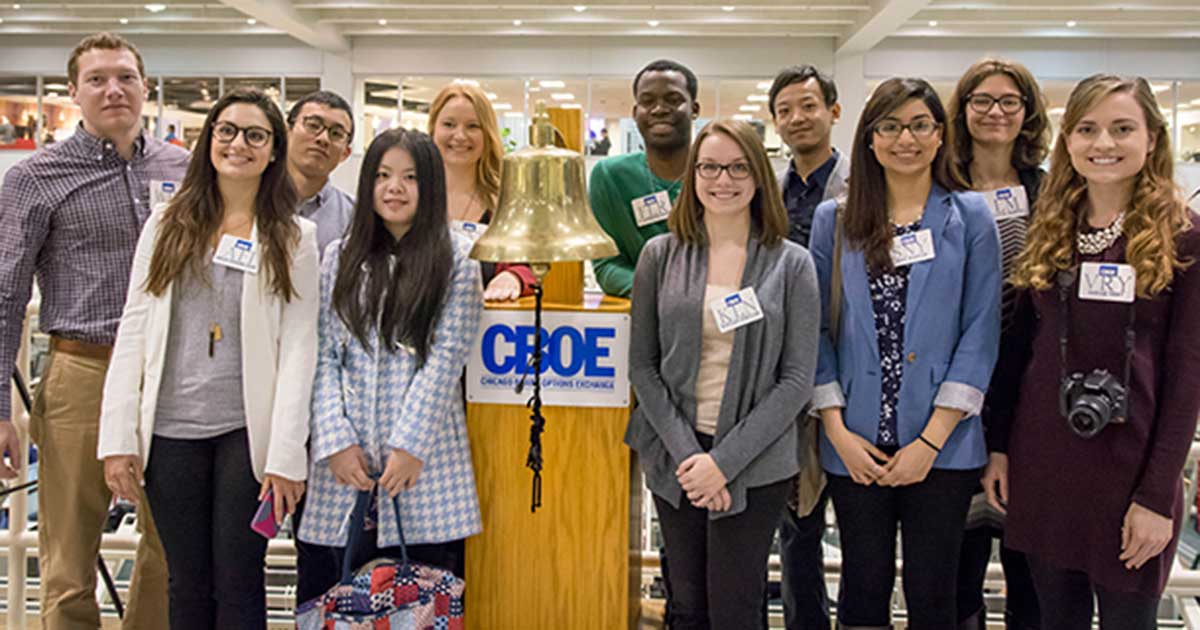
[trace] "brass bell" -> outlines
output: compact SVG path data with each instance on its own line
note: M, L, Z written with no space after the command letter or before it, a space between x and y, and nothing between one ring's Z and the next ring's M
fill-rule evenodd
M586 186L584 157L578 153L553 146L555 129L550 123L544 102L537 102L530 146L505 156L502 169L502 179L497 210L484 234L478 239L470 253L471 258L483 261L530 263L535 273L546 270L546 263L587 260L616 255L618 251L615 243L597 223L589 207Z

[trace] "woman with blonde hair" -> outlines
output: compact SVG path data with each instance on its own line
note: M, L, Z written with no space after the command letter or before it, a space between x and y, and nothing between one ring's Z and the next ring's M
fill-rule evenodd
M974 64L962 76L948 104L947 160L950 178L960 187L982 193L992 211L1000 234L1003 272L1008 276L1026 238L1031 209L1035 206L1044 172L1039 166L1049 153L1050 126L1044 97L1033 75L1021 63L989 57ZM972 500L959 563L958 608L960 630L972 630L986 628L983 584L992 552L992 540L1003 535L1003 516L988 507L981 487ZM1021 553L1002 547L1000 556L1005 576L1005 623L1009 630L1037 628L1039 614L1028 567ZM1001 353L992 379L1003 378L1016 290L1007 284L1002 292ZM990 426L991 410L1011 403L993 395L985 398L982 416L990 452L1002 449L1001 432Z
M1080 82L1072 91L1025 250L1018 259L1013 284L1020 289L1012 339L1025 341L1015 350L1021 367L1012 381L993 384L997 395L1017 399L1012 414L994 418L1008 436L1007 452L990 463L996 483L985 486L991 503L1008 508L1005 544L1027 554L1041 608L1043 630L1091 628L1094 595L1098 601L1101 628L1131 630L1156 627L1156 609L1172 565L1183 513L1181 475L1200 409L1200 319L1200 271L1192 264L1200 250L1200 234L1174 183L1168 128L1146 80L1097 74Z
M495 112L483 90L468 83L453 82L443 87L430 105L428 132L433 138L445 164L448 218L455 230L473 240L481 235L496 209L499 199L503 146ZM483 268L484 300L514 300L520 296L532 294L535 277L526 265L484 263Z
M669 567L668 586L671 599L668 623L674 630L762 629L763 577L773 535L799 466L799 414L809 401L816 362L819 302L814 265L806 249L787 240L788 223L778 186L758 133L745 122L717 120L705 126L690 149L681 192L667 219L670 232L648 240L638 261L633 288L631 379L639 400L624 439L638 454L660 518Z

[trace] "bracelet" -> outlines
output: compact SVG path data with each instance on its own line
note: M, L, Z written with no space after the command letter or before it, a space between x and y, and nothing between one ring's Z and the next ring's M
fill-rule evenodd
M926 445L939 454L942 449L929 440L922 434L918 434L917 438Z

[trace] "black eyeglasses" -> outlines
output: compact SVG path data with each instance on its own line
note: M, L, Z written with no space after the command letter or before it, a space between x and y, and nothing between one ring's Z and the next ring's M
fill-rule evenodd
M998 97L983 93L976 93L968 96L965 100L969 107L978 114L986 114L992 109L993 105L998 103L1002 112L1006 114L1014 114L1021 110L1024 106L1024 100L1021 96L1010 94Z
M340 125L328 123L318 116L312 115L301 118L301 124L305 131L314 137L320 136L322 132L327 132L329 140L336 144L341 144L345 142L349 139L349 131Z
M895 121L884 121L879 123L874 126L874 133L885 138L898 138L906 128L914 137L921 138L929 138L940 126L940 124L928 119L921 119L905 124Z
M703 162L696 165L697 174L703 179L714 180L719 178L722 171L728 172L729 176L732 180L744 180L751 176L752 173L749 164L745 162L736 162L729 164L720 164L713 162Z
M239 134L243 134L246 144L252 147L259 148L269 144L273 131L257 126L240 127L230 122L222 121L215 124L212 131L213 138L222 143L227 144L232 143Z

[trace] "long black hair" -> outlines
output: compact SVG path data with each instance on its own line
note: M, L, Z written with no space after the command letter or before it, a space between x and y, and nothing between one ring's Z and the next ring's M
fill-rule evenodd
M421 365L426 360L452 272L454 255L447 220L445 174L442 159L431 137L419 131L394 129L378 135L368 149L360 172L355 210L339 260L339 268L332 294L333 309L364 348L369 348L371 335L377 336L383 347L392 352L400 345L413 348ZM375 182L384 154L393 149L401 149L409 153L415 164L419 198L411 228L398 240L388 231L375 209Z

